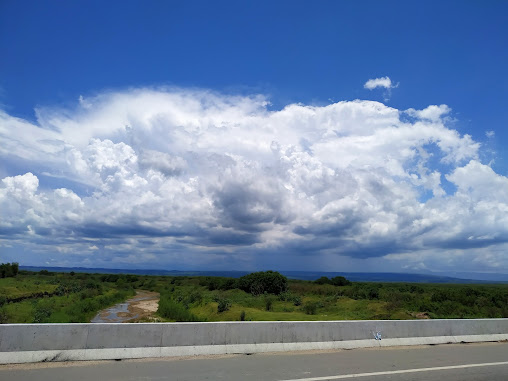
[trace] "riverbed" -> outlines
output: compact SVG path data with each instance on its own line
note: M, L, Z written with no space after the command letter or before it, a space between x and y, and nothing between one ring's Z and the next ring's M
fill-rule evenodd
M138 290L135 297L129 299L124 302L115 305L99 312L91 321L93 323L113 323L126 322L149 321L154 321L158 320L153 316L157 310L160 297L160 293L142 290Z

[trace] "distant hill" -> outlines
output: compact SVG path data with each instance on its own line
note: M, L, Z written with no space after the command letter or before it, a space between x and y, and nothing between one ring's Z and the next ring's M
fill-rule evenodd
M438 275L426 274L400 273L388 273L332 272L308 271L278 271L290 279L311 280L315 280L323 276L331 278L337 276L343 276L352 281L357 282L403 282L426 283L454 283L458 284L469 283L508 283L504 281L473 279L464 279ZM238 278L251 272L248 271L190 271L168 270L142 269L122 269L90 268L78 267L20 266L20 270L35 271L46 270L56 272L75 272L96 273L119 274L155 275L178 276L217 276Z

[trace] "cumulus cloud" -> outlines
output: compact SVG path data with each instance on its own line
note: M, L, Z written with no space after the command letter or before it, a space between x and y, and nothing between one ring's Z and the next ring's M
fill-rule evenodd
M384 89L383 96L385 102L388 102L390 100L391 94L392 89L397 88L399 84L393 84L391 80L387 75L386 77L382 77L373 79L369 79L364 85L364 88L369 90L373 90L377 88L382 88Z
M448 114L451 110L447 105L443 104L439 106L435 105L431 105L426 108L421 110L416 110L411 108L406 111L409 115L417 118L424 119L435 122L440 120L441 116Z
M364 88L371 90L372 90L379 87L387 89L389 89L397 86L392 85L392 83L391 79L387 76L386 77L382 77L373 79L369 79L364 85Z
M508 179L479 161L480 145L467 135L462 135L446 125L445 115L451 111L447 105L401 111L373 101L340 102L321 107L291 104L278 111L269 111L264 96L230 96L203 90L171 89L140 89L107 93L81 100L75 109L39 109L37 124L0 112L0 157L33 169L4 179L0 188L0 246L20 248L48 260L59 253L58 264L117 266L123 264L170 267L175 263L194 268L226 267L247 268L272 264L287 268L307 268L311 257L315 264L324 258L330 263L366 260L413 263L415 268L441 268L462 255L490 269L508 264L500 248L508 242ZM47 182L41 187L43 174L66 179L70 183L65 189ZM409 121L400 116L405 113L415 117ZM481 260L488 250L490 261Z

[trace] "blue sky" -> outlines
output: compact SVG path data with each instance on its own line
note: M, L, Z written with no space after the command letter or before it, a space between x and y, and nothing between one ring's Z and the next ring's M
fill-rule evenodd
M354 1L217 1L144 1L1 1L0 6L0 76L2 212L0 223L0 260L36 265L205 269L211 268L418 271L467 271L508 272L507 189L508 174L507 89L508 46L507 3L500 1L396 2ZM392 85L366 89L368 79L390 78Z

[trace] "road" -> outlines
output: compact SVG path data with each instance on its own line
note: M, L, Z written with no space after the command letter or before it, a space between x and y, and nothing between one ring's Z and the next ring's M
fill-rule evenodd
M231 381L235 380L264 380L271 381L292 380L305 381L348 380L359 379L367 381L404 380L445 380L449 381L508 380L508 343L498 343L457 344L409 347L395 347L315 352L272 353L268 354L213 356L206 357L86 362L52 363L0 366L0 380L10 380L23 381L27 380L48 381L62 380L85 381L119 380L124 381L149 381L176 380L180 381L211 380Z

